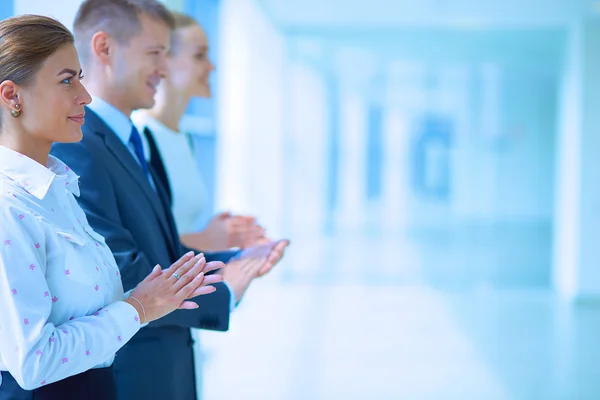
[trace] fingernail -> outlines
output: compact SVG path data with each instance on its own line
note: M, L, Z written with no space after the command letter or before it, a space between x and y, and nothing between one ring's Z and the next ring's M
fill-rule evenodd
M187 253L186 252L186 256L192 256L195 254L193 253L195 252L191 251Z

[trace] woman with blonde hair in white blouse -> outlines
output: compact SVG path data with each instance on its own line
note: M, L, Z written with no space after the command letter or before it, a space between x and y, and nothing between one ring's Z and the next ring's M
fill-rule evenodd
M0 370L0 399L116 399L116 394L111 365L117 352L142 326L175 310L195 308L196 304L185 299L215 291L209 284L222 280L219 275L203 276L206 272L222 267L221 263L206 263L202 254L189 253L164 271L159 266L126 297L123 291L119 271L112 254L101 236L94 232L76 201L79 192L77 175L59 160L49 155L53 142L76 142L81 140L85 106L92 100L83 85L80 65L72 34L60 23L50 18L30 15L6 19L0 22Z

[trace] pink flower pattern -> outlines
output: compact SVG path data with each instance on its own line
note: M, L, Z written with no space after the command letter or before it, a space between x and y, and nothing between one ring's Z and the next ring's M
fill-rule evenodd
M105 355L113 352L139 328L139 315L132 316L129 308L114 307L113 318L76 319L90 314L89 310L101 307L94 315L99 316L103 312L108 313L106 299L124 298L114 258L104 243L88 235L82 235L83 243L74 243L71 236L91 229L82 216L83 212L72 198L72 194L77 188L77 182L74 174L64 167L70 177L61 187L56 186L57 180L52 183L53 190L48 190L43 201L30 194L39 189L35 180L14 179L7 185L22 185L10 192L0 192L0 198L18 210L7 219L0 222L0 264L6 266L7 282L25 282L0 295L0 322L2 326L20 325L25 331L36 330L46 323L60 327L48 339L53 354L41 348L33 347L33 351L41 368L47 368L49 364L57 361L64 365L63 371L80 371L83 365L103 363L107 361ZM34 345L27 334L23 345L15 347L13 343L4 348L8 350L7 359L23 358L25 354ZM45 220L58 227L68 227L71 222L72 230L69 236L52 235L51 231L38 229L39 220ZM116 341L98 340L114 332L115 319L121 323L121 332ZM23 169L27 162L32 173L40 173L27 157L19 157L22 161L13 166ZM17 311L11 315L1 313L2 305L8 303ZM79 340L81 336L98 347L86 349ZM98 281L89 286L78 279L92 277ZM71 264L64 265L66 252L74 256ZM103 296L90 296L90 287ZM54 382L50 379L41 381L40 385ZM29 204L35 204L35 213L31 210ZM48 249L57 256L48 257ZM19 298L28 304L20 306ZM50 307L53 313L43 315ZM66 192L69 196L59 195L60 191ZM5 161L4 153L0 153L0 158ZM24 191L22 186L27 186L28 193ZM14 347L15 354L9 351ZM14 158L8 162L16 163Z

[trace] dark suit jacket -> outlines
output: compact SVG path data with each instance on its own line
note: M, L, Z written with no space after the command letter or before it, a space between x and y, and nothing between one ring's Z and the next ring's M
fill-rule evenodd
M111 129L91 109L86 109L86 119L83 129L83 140L77 144L54 144L51 153L69 165L80 177L81 194L78 200L85 212L92 227L105 238L119 266L125 291L132 289L150 273L155 264L159 264L164 268L168 267L188 250L181 245L171 211L161 182L152 171L156 192L152 187L139 165L126 147ZM218 283L216 292L194 299L201 306L195 310L184 310L176 311L142 329L117 355L115 362L115 370L120 398L128 400L153 399L189 400L195 398L194 368L190 327L224 331L228 329L230 308L230 293L223 283ZM226 261L235 253L227 252L212 255L206 254L207 261L215 260Z

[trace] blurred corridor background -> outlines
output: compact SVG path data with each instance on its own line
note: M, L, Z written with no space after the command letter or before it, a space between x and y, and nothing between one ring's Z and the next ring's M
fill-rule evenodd
M205 219L220 209L256 215L274 238L289 237L293 243L281 267L252 288L234 316L230 333L205 333L207 361L204 379L205 399L554 399L559 400L600 399L600 1L584 0L369 0L167 0L166 5L196 17L207 32L216 69L212 82L215 100L194 100L182 128L194 135L199 165L211 196ZM26 13L54 15L70 28L79 0L0 0L0 17Z

